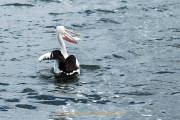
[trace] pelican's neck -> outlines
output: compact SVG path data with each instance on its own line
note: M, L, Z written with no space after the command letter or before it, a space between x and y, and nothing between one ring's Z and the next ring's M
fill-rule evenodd
M61 51L64 57L65 58L69 57L68 56L66 49L66 46L62 37L58 32L57 34L57 38L59 42L61 47Z

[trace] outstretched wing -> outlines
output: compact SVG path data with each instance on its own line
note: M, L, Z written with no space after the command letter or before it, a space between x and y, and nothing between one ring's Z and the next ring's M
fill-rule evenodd
M63 55L62 54L60 50L55 50L51 52L49 52L43 55L39 58L39 62L43 61L44 60L59 60L64 63L66 64L67 62Z

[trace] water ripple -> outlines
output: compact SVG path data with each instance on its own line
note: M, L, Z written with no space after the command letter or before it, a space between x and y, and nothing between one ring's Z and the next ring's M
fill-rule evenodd
M23 89L24 90L20 93L26 93L35 92L37 91L30 89L32 88L27 88Z
M61 1L57 0L40 0L38 1L50 3L51 2L61 3Z
M55 100L57 97L52 96L48 95L38 95L36 96L30 96L27 98L34 98L38 100Z
M50 100L46 101L48 100L44 101L36 102L38 103L50 105L55 105L56 106L63 105L67 105L67 103L65 101L59 100L48 101Z
M155 72L155 74L174 74L176 72L166 71L158 71L160 72Z
M104 21L102 22L108 23L121 24L119 22L108 18L102 18L98 21Z
M132 95L142 96L146 96L153 95L152 93L146 92L126 92L122 93L116 93L114 94L119 94Z
M92 71L96 70L101 69L101 67L97 65L88 65L82 64L79 66L83 69L91 70Z
M22 6L32 7L35 6L31 4L27 4L15 3L8 3L10 4L5 4L0 6L13 6L17 7Z
M97 12L102 12L106 14L109 13L115 13L115 11L108 10L102 9L96 9Z
M20 100L15 98L13 99L7 99L4 101L9 102L20 102Z
M30 109L31 110L32 109L36 109L38 107L26 104L17 104L16 107L26 109Z
M180 92L172 92L171 95L179 94Z
M10 84L6 83L1 83L0 81L0 85L4 86L8 86Z
M145 102L137 102L133 101L128 103L131 105L140 104L145 104Z
M7 106L0 106L0 111L8 111L8 109L11 109Z

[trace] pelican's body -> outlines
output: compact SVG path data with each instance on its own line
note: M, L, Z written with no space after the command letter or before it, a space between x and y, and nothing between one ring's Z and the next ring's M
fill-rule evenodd
M74 38L65 31L67 31L79 36L81 36L69 30L65 29L65 27L63 26L57 26L56 30L57 38L61 47L61 51L59 50L55 50L47 53L43 55L39 58L39 62L41 62L43 60L55 60L54 68L54 72L57 73L62 73L66 75L69 75L80 74L79 63L76 57L73 55L68 56L67 49L66 51L66 46L63 39L64 39L69 42L77 44L78 43L74 40L75 38L74 36ZM76 38L76 40L81 40L78 38Z

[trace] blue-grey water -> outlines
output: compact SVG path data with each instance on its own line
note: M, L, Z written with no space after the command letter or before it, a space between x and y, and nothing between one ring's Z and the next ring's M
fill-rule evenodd
M0 120L63 120L67 119L80 120L90 119L99 120L117 120L121 119L128 120L165 120L180 119L180 21L180 0L83 0L1 0L0 3L0 97ZM59 25L63 25L68 29L74 31L82 36L78 44L73 44L66 42L68 53L76 56L80 62L81 74L76 76L69 77L53 73L53 61L38 62L38 58L43 54L56 49L60 48L56 37L55 28ZM73 115L66 115L71 112Z

